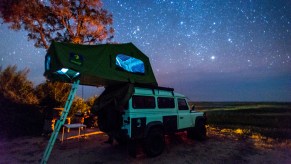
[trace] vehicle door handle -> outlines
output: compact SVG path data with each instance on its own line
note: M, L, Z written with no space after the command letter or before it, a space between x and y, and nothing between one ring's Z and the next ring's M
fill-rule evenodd
M183 119L185 117L180 117L180 119Z

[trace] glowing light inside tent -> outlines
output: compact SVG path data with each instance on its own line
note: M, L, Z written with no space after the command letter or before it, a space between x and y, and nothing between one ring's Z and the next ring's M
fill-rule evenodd
M75 77L81 74L78 72L75 74Z
M69 70L67 68L63 68L62 67L61 72L65 73Z
M50 63L51 59L49 55L48 57L47 55L45 65L45 69L48 70L50 69Z
M63 69L57 71L57 73L62 74L66 74L67 73L69 69L65 68L61 68Z
M128 72L137 73L145 73L145 70L143 61L140 60L133 57L128 56L123 54L118 54L116 57L116 66Z
M71 79L76 77L80 75L80 73L70 69L66 68L63 68L57 71L56 72L60 75L64 75Z

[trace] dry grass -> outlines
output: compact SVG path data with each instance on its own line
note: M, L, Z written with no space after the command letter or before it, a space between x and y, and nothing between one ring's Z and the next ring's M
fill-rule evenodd
M286 148L291 149L291 140L289 139L275 139L256 132L254 132L250 129L238 128L225 128L213 126L208 125L207 128L208 135L210 138L212 137L228 139L235 140L244 140L253 143L254 147L258 149L272 149L276 147L277 148Z
M236 130L236 133L245 135L251 133L257 133L267 137L270 137L274 139L291 139L291 103L241 103L243 102L238 103L234 102L230 103L218 102L220 103L198 103L197 108L198 110L206 112L208 120L207 121L209 125L216 126L223 129L224 128Z

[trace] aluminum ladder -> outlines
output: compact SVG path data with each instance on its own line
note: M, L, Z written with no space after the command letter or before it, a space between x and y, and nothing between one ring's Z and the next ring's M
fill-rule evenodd
M54 145L57 138L60 130L63 125L65 122L68 114L76 93L80 80L75 80L73 84L70 92L65 105L64 109L60 118L57 122L55 126L55 128L50 138L44 153L41 162L41 164L46 164L48 160Z

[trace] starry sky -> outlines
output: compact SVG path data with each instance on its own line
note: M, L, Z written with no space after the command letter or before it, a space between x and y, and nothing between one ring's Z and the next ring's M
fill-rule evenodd
M175 88L176 91L186 95L191 101L291 101L291 0L285 0L184 0L179 1L169 0L103 0L104 8L113 14L115 33L114 41L119 43L132 42L149 57L156 77L160 86ZM45 50L33 47L33 42L27 41L27 33L23 31L16 32L9 30L5 24L0 24L0 64L4 67L16 64L20 70L27 67L31 70L29 78L36 85L43 81L44 63ZM82 96L87 97L99 93L100 89L82 87Z

